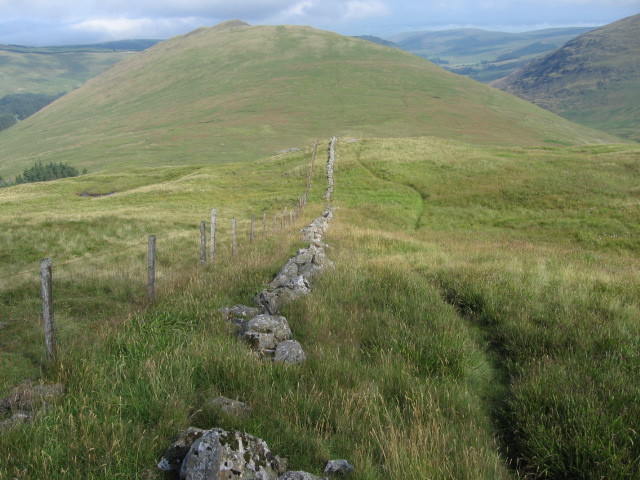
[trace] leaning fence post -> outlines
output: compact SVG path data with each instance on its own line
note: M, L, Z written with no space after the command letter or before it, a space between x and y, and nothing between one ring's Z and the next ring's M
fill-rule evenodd
M54 307L53 294L52 265L52 258L46 258L41 261L41 291L42 297L43 325L45 340L46 361L50 364L55 361L57 353L55 334Z
M253 214L251 217L250 236L250 243L253 243L254 239L254 227L255 217Z
M213 262L215 255L216 231L216 225L217 209L213 208L211 211L211 221L210 244L210 252L209 254L211 262Z
M235 255L236 251L237 244L236 241L236 218L232 219L232 255Z
M155 288L156 266L156 235L150 235L148 241L148 277L147 294L148 302L153 303L155 299Z
M205 266L206 262L206 223L205 221L201 221L200 228L200 242L201 246L200 251L200 264Z

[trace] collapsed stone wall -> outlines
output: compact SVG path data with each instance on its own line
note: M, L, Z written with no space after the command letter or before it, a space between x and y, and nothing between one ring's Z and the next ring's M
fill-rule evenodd
M311 292L313 279L333 265L326 255L327 244L323 240L335 210L330 204L334 186L335 145L338 138L332 137L329 144L327 166L328 187L324 196L328 205L323 213L301 231L305 242L309 242L309 246L301 249L289 259L268 286L254 297L254 307L239 305L221 309L222 315L238 327L238 337L249 344L260 357L278 362L293 364L304 362L306 355L300 343L291 339L292 332L286 318L279 314L283 306ZM182 479L197 480L208 478L278 480L323 480L322 478L303 471L287 471L287 460L272 453L263 440L243 432L230 432L217 428L206 430L189 428L167 449L157 468ZM210 403L221 405L222 410L243 415L251 411L250 407L238 401L220 397ZM345 460L329 460L323 472L328 475L345 476L355 468Z
M327 189L324 196L327 202L327 207L324 212L301 231L304 240L310 243L308 247L299 250L295 256L289 259L268 286L257 294L253 300L255 307L240 305L221 309L222 314L238 327L238 337L246 341L261 358L270 358L277 362L298 363L305 361L306 355L300 343L291 339L291 329L286 318L279 314L282 307L311 292L313 279L325 270L333 266L326 253L327 246L323 239L335 210L330 204L334 186L335 145L338 139L334 137L329 141L327 167Z

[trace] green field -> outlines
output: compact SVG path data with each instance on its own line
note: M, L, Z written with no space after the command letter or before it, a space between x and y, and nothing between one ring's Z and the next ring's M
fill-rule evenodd
M0 436L0 478L161 478L153 466L177 434L188 426L238 428L265 439L275 453L290 458L290 468L320 473L327 458L346 458L357 466L352 479L478 478L633 478L640 475L638 384L640 333L639 259L640 237L640 150L632 145L557 147L482 146L431 137L343 141L338 144L334 201L338 209L326 238L335 268L315 283L314 293L284 309L297 338L308 350L309 361L294 368L259 361L237 340L217 309L237 303L248 303L302 244L296 231L321 212L325 173L318 161L309 205L293 229L261 236L253 246L247 243L248 218L293 207L305 187L311 148L252 162L192 167L134 168L0 190L2 277L36 268L40 257L51 254L56 264L84 260L54 269L61 358L56 368L41 371L43 357L39 327L38 276L30 273L0 280L3 332L0 355L3 390L25 377L65 383L67 396L29 422ZM220 253L217 264L198 267L198 226L213 206L221 211ZM152 307L144 306L145 240L148 233L158 234L162 276L159 301ZM203 407L207 399L220 394L241 399L254 407L252 415L240 420ZM241 246L235 259L229 255L229 218L241 218ZM81 192L114 194L101 197L79 197Z
M253 27L227 23L164 41L124 61L18 125L0 134L0 175L6 179L41 160L44 164L63 162L94 172L101 170L117 171L129 166L168 166L249 161L341 132L344 136L373 137L437 136L485 144L520 145L566 145L617 141L615 137L572 123L510 95L446 71L414 55L368 42L306 27Z

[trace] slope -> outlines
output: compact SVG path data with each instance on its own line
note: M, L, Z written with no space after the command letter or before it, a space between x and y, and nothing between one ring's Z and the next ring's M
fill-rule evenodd
M622 136L640 140L640 65L640 15L634 15L583 35L571 41L557 51L535 60L510 76L494 83L496 87L519 96L572 120Z
M96 45L61 47L26 47L10 45L0 45L0 97L10 94L23 93L38 93L55 94L72 90L82 85L89 79L98 75L116 63L131 56L143 47L149 44L142 41L132 41L132 42L113 45Z
M555 28L516 33L491 31L470 28L439 31L406 33L391 37L405 50L433 61L456 73L468 76L482 82L487 82L506 76L541 54L554 50L579 35L588 32L591 28Z
M172 165L247 160L338 133L344 136L412 136L431 135L497 144L583 143L613 140L607 135L577 126L519 99L448 72L414 55L368 42L306 27L252 27L238 21L200 29L161 43L117 65L0 137L1 175L7 176L40 159L44 162L63 161L92 170L107 168L116 169L126 165Z
M155 466L165 448L187 427L239 429L264 438L274 452L290 459L290 468L320 473L327 458L348 458L356 467L352 480L411 479L567 479L638 478L640 471L639 419L640 315L640 213L638 145L524 148L473 145L437 138L342 140L337 147L333 200L338 208L326 237L334 267L314 281L314 291L282 311L309 355L306 364L289 366L262 361L234 336L235 329L218 313L220 307L249 302L301 245L299 231L325 207L326 170L320 160L327 141L320 146L307 207L294 228L258 230L257 241L249 243L249 216L294 207L307 182L312 148L251 162L197 167L139 168L0 190L0 323L0 390L26 372L37 377L42 358L38 294L37 262L44 254L53 256L60 367L43 371L49 382L64 382L68 396L17 427L1 432L0 477L22 479L165 478ZM219 208L216 262L198 266L198 224L214 205ZM155 306L145 307L146 234L158 234L158 297ZM220 394L252 405L252 412L242 417L222 414L207 403ZM238 251L231 252L231 218L238 219ZM100 197L78 196L81 192L114 194Z

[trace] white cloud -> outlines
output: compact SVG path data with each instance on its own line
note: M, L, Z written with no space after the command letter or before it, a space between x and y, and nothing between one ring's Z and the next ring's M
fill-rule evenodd
M342 17L341 21L347 21L369 17L372 17L388 15L390 11L389 7L383 2L379 0L351 0L346 3L346 10Z

